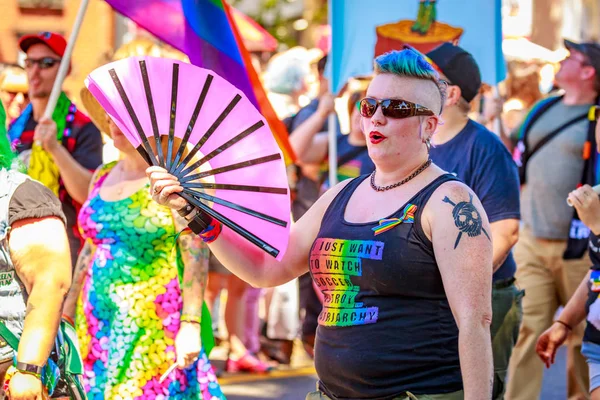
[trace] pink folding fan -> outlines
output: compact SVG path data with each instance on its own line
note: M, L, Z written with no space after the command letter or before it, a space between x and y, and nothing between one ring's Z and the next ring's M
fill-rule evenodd
M283 256L289 239L290 203L286 172L281 152L264 118L242 92L212 71L171 59L148 57L132 57L105 65L93 71L86 80L86 86L127 138L149 164L162 166L179 179L185 189L181 195L193 205L205 211L244 238L278 259Z

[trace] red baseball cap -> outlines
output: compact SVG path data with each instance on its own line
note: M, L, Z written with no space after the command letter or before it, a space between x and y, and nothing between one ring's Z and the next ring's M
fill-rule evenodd
M51 32L39 32L41 33L30 35L26 35L20 38L19 42L19 46L22 51L25 52L33 45L39 43L45 44L47 46L58 55L63 58L67 46L67 42L63 36L59 34Z

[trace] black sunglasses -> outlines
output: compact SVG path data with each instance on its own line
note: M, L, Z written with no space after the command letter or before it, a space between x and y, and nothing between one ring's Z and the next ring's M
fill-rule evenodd
M33 59L29 58L25 59L25 66L26 68L30 68L37 64L38 65L40 69L46 69L51 68L56 64L61 62L61 59L58 59L50 57L43 57L45 58L37 59Z
M373 116L380 105L383 115L390 118L401 119L416 116L431 116L436 114L426 107L405 100L397 99L387 99L379 100L367 97L357 103L360 114L364 117L368 118Z

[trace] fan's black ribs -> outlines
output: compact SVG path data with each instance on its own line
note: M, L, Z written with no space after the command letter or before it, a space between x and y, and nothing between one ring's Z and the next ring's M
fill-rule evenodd
M213 196L206 193L191 189L184 189L184 192L192 195L197 198L199 198L219 204L229 208L246 214L266 221L283 227L287 227L287 222L279 219L257 211L223 199L218 197Z
M171 95L170 112L170 118L168 138L168 144L166 165L166 169L170 171L172 164L172 155L174 138L175 126L176 114L177 102L178 84L179 68L179 64L174 63L172 73Z
M193 205L219 221L241 236L266 252L273 257L277 257L280 251L247 230L211 208L189 194L183 193L179 193L179 195Z
M259 129L264 126L264 122L261 120L256 123L236 136L217 148L207 155L182 171L180 174L181 177L184 177L191 172L202 165L243 139Z
M171 168L176 168L183 154L188 142L202 107L207 95L209 89L213 80L213 75L208 74L206 79L202 90L197 101L194 111L192 115L181 143L180 144L176 155Z
M282 188L259 186L244 185L226 184L204 183L191 183L183 183L180 185L184 188L201 188L206 189L229 190L233 190L251 192L278 194L284 195L288 193L286 188Z
M151 91L148 73L145 60L140 60L139 63L148 107L152 126L153 134L155 141L156 145L156 149L158 161L161 167L165 167L165 162L158 127L156 116L154 103Z
M244 168L269 162L281 159L281 155L277 153L271 155L249 160L234 164L214 169L200 173L186 176L180 179L180 183L184 183L204 178L210 176L222 173Z
M125 91L116 72L114 68L109 70L109 73L118 92L135 126L145 151L148 153L148 157L152 165L157 165L157 160L152 155L154 154L150 145L144 133L140 123L136 115Z
M239 94L236 94L232 100L215 121L198 142L190 152L184 159L170 174L180 177L179 174L184 167L190 162L202 146L210 137L214 132L231 112L242 98Z

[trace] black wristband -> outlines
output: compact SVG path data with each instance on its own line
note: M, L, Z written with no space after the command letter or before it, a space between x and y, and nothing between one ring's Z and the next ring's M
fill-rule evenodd
M187 203L182 209L178 210L177 211L180 216L184 218L190 214L194 209L194 208L191 204Z
M198 210L197 215L188 223L188 227L196 234L199 234L207 228L212 222L213 218L202 210Z
M26 374L30 374L35 376L40 377L43 369L43 367L31 364L21 362L17 362L15 367L18 371Z
M553 322L558 323L564 326L570 331L572 331L573 328L568 324L567 323L560 320L557 320Z

